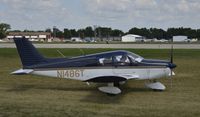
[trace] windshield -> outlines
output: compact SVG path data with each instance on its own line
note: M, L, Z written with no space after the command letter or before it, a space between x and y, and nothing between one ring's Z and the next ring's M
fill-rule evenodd
M130 52L128 53L128 57L130 57L130 58L133 62L138 61L136 62L141 62L144 58L136 54Z

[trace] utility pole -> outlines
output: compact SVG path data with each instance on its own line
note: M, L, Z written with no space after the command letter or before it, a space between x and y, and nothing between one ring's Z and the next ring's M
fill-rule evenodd
M95 42L97 39L97 35L96 28L97 30L97 25L92 26L94 27L94 36Z
M53 35L55 39L56 36L56 26L53 26Z
M101 37L101 28L102 27L98 26L98 31L100 40L103 41Z

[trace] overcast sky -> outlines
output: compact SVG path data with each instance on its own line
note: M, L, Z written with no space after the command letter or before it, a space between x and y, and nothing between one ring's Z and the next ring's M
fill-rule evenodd
M120 29L124 31L128 31L131 27L153 27L166 29L170 27L182 27L200 28L200 0L0 0L0 22L2 22L10 24L13 30L16 29L25 30L23 29L36 30L42 30L56 26L61 29L66 28L85 28L86 26L90 26L97 25L110 27Z

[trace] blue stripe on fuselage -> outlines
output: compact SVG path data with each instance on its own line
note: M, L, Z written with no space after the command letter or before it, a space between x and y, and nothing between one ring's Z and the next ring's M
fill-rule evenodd
M149 66L164 66L168 67L172 69L176 67L176 64L174 64L166 60L162 60L150 59L143 59L140 63L140 65Z

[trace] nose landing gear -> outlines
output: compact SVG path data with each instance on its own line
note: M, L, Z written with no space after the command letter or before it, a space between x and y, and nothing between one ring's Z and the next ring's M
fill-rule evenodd
M145 86L148 88L152 89L156 91L164 91L166 88L162 83L158 82L155 80L153 82L145 83Z

